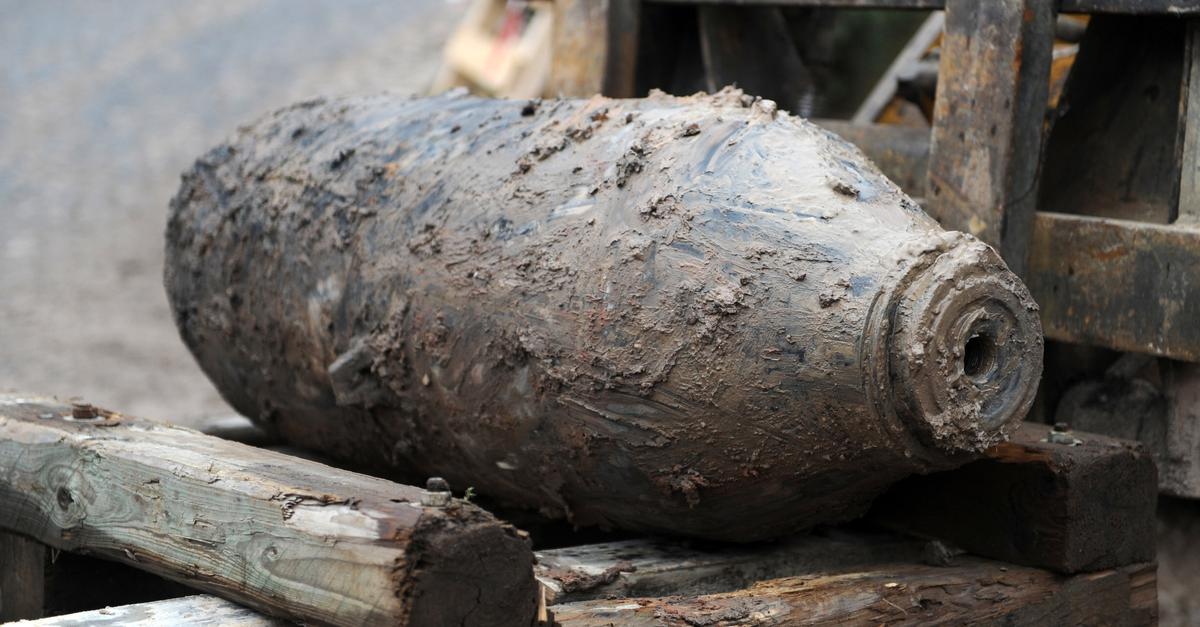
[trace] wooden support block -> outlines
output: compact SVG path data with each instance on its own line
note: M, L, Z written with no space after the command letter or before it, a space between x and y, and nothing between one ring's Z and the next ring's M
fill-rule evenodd
M64 615L23 623L24 627L79 627L87 625L120 625L124 627L157 627L161 626L182 627L283 627L294 623L262 615L254 610L211 595L193 595L174 599L118 606Z
M46 550L43 544L24 536L0 531L0 622L40 618L43 610Z
M1023 275L1037 196L1037 181L1052 54L1055 13L1054 3L1044 0L946 0L945 32L942 41L929 168L928 211L947 229L969 232L996 247L1015 274Z
M954 566L940 567L916 564L896 564L829 576L804 576L764 581L743 590L706 596L599 600L560 605L551 608L557 625L564 627L721 625L734 624L784 626L821 624L855 625L1001 624L1011 626L1074 625L1156 625L1157 608L1155 566L1145 564L1068 577L1033 568L1006 565L976 558L966 558Z
M973 462L958 469L904 480L879 499L870 512L871 519L892 528L941 539L978 555L1068 573L1092 571L1150 561L1155 557L1157 478L1152 456L1134 442L1080 432L1055 433L1053 438L1063 443L1046 441L1052 430L1047 426L1025 422L1009 441L990 450L984 460Z
M438 494L203 435L189 430L79 405L74 407L51 400L1 396L0 415L0 528L27 534L50 546L69 551L84 551L146 570L277 616L336 625L389 624L530 624L536 611L537 586L532 573L532 554L526 536L471 504L451 500L442 507L434 503Z
M753 545L708 545L698 548L682 542L643 539L575 546L537 552L536 575L545 588L547 605L611 597L642 597L709 594L740 589L758 581L799 574L846 572L868 564L920 560L924 543L890 534L849 534L830 530L822 534L802 535L772 543Z

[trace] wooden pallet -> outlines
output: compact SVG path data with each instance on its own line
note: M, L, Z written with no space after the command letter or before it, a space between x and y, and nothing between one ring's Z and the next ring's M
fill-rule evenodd
M472 505L442 492L413 488L174 427L43 399L0 399L0 546L0 620L39 617L43 611L84 611L42 619L32 624L279 624L281 618L332 624L426 624L442 607L465 608L465 624L656 625L986 622L1014 624L1153 624L1157 612L1153 527L1156 477L1150 455L1128 442L1029 424L982 460L951 472L909 479L880 500L867 521L757 545L736 546L643 538L551 548L518 555L471 543L479 528L447 527L447 517L468 512L486 532L521 535ZM413 512L449 534L442 539L469 547L466 552L425 553L427 558L457 566L411 595L396 582L422 572L396 567L420 547L401 540L419 532ZM136 588L170 600L129 597L131 571L156 575ZM91 608L61 603L84 589L101 597ZM104 559L65 559L58 551L87 552ZM480 592L487 585L504 592L503 602ZM535 528L534 543L552 535ZM374 577L390 567L393 578Z

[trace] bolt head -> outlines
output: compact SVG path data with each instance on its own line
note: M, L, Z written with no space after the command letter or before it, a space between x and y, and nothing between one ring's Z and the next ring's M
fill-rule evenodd
M95 407L89 403L79 402L73 402L71 411L73 419L80 420L88 420L96 418L98 413Z

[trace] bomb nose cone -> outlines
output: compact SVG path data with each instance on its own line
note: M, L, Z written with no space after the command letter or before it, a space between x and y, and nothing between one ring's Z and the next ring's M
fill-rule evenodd
M898 414L925 445L946 454L980 450L1002 441L1004 428L1024 418L1034 400L1042 368L1043 337L1037 307L1024 285L1006 266L993 249L969 236L949 233L947 244L926 267L912 274L899 293L893 314L888 356L894 405Z

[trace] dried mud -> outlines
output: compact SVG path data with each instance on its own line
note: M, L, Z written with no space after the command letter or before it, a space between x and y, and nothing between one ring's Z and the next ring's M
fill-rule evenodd
M747 542L859 515L884 487L908 474L953 466L998 440L1031 404L1041 366L1041 329L1029 294L992 250L967 235L944 232L850 144L773 106L728 89L713 96L502 102L452 94L426 99L372 98L298 104L258 121L196 162L172 203L168 232L166 284L182 337L231 404L298 445L408 477L438 475L502 501L575 521Z

